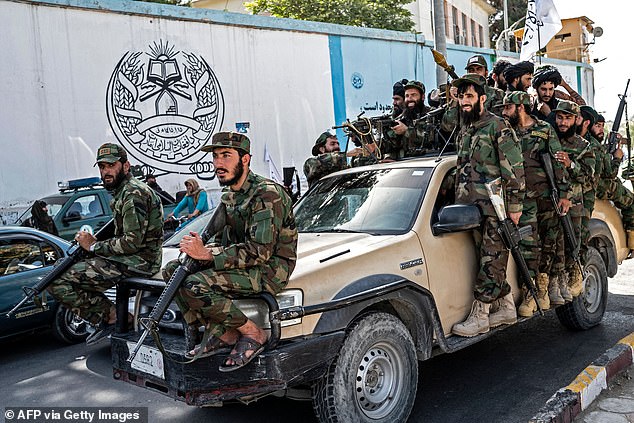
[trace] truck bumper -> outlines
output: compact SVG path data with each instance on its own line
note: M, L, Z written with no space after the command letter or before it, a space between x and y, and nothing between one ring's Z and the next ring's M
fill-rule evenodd
M185 342L182 336L161 333L161 340L166 352L170 357L163 357L164 379L133 368L127 361L129 355L128 342L136 343L137 334L115 334L112 339L113 378L162 393L172 398L197 406L220 406L225 401L236 400L249 401L270 393L313 381L324 375L328 367L339 351L345 335L343 331L325 335L282 341L274 350L266 350L245 367L229 373L220 373L217 368L224 362L229 350L223 351L216 355L198 360L189 364L177 363L184 361ZM153 340L144 344L150 347L155 347Z

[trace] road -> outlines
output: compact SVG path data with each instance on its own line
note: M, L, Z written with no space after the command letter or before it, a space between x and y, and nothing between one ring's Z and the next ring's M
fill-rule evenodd
M557 389L568 384L586 365L624 336L634 331L634 259L622 265L616 278L610 280L610 295L606 314L601 325L585 332L571 332L561 326L553 312L509 328L471 347L453 354L441 355L421 364L417 399L410 421L432 423L464 421L469 422L527 422ZM283 398L266 398L248 406L232 404L219 408L193 408L152 392L112 379L109 345L105 344L89 347L85 345L63 346L55 342L49 333L41 333L0 342L0 407L13 406L92 406L96 407L119 406L148 406L150 422L257 422L301 421L306 423L315 421L309 401L293 401Z

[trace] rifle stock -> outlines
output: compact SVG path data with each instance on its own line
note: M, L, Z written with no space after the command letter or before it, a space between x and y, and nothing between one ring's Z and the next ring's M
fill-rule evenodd
M67 252L67 256L56 263L51 271L44 276L41 280L31 287L22 287L25 295L10 311L6 313L6 317L10 318L20 307L29 301L33 300L36 296L43 292L48 286L77 262L85 257L86 251L78 245L76 241L73 241ZM96 240L101 241L111 237L114 232L114 219L110 219L99 231L95 233Z
M198 271L200 265L199 261L185 255L180 264L172 275L147 318L142 319L143 332L134 347L127 360L131 364L149 333L156 333L160 321L187 276ZM200 235L205 244L213 235L222 231L226 224L226 209L223 202L216 209L209 222L203 231Z

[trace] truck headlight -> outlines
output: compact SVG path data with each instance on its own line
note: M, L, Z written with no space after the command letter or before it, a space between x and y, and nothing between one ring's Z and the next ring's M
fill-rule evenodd
M303 305L303 292L298 289L291 289L287 290L284 290L277 295L276 298L280 309ZM285 320L281 322L281 326L284 327L299 324L302 322L301 318L295 318L297 319Z

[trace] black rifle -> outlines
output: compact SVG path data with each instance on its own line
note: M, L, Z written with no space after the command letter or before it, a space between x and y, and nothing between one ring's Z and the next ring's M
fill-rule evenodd
M549 152L544 152L540 154L550 189L550 196L553 206L559 217L562 226L567 253L572 257L579 267L582 272L583 270L580 259L580 243L576 236L571 218L569 214L564 214L559 206L559 193L554 174L554 170L551 158Z
M526 226L518 229L514 222L507 216L502 195L502 184L500 177L495 180L485 184L498 219L498 231L506 248L511 252L519 271L520 279L535 300L540 315L544 314L537 300L537 290L529 271L528 267L522 254L520 249L519 242L526 236L531 233L531 226Z
M179 266L172 275L162 292L152 310L147 318L139 319L144 329L142 334L133 349L127 361L131 363L137 354L148 334L152 334L156 341L158 339L157 332L160 321L187 276L200 270L200 262L186 255L184 255ZM201 239L205 243L214 235L222 231L226 226L226 209L223 202L216 209L210 220L200 235Z
M67 252L67 256L57 262L51 271L44 276L41 280L31 287L22 287L25 295L20 302L15 305L5 316L11 317L21 306L27 302L32 300L46 289L51 283L57 279L73 265L85 257L88 252L81 247L76 241L73 241ZM95 237L99 241L112 237L114 233L114 219L111 219L95 233Z
M626 99L628 87L629 87L630 79L628 79L626 85L625 90L622 96L619 96L620 100L612 128L609 134L607 142L608 147L608 151L611 155L619 148L617 135L621 122L623 114L626 104Z
M296 203L301 195L301 189L299 176L297 171L295 167L283 167L283 185L285 189L291 198L293 204ZM293 181L295 179L296 191L293 191Z

